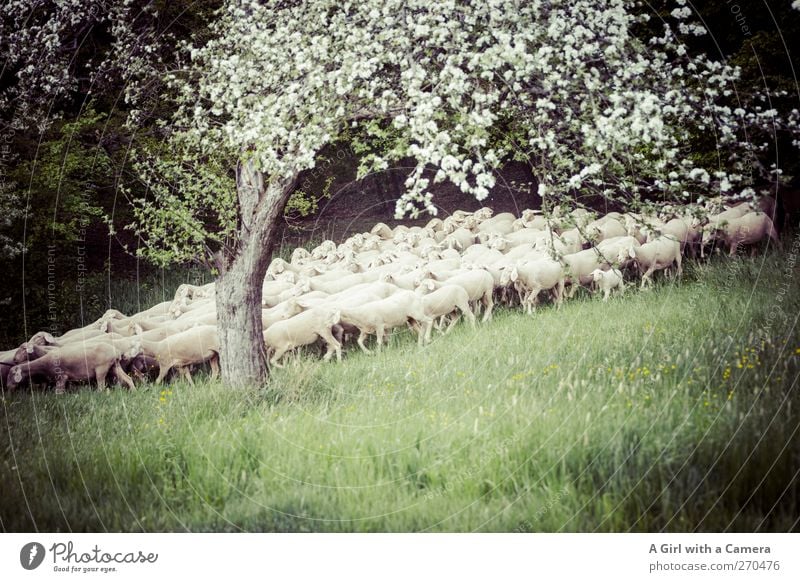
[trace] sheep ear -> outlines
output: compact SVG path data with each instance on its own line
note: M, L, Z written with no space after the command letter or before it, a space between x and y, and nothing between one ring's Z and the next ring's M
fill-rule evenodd
M44 339L47 344L55 344L56 342L55 338L49 333L47 332L43 332L42 334L42 338Z

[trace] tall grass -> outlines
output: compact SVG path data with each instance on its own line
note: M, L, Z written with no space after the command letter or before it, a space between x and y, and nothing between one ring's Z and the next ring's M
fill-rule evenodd
M350 348L341 364L322 364L315 354L302 354L258 391L233 391L210 381L98 393L86 389L60 397L45 393L8 394L2 401L6 441L0 465L0 524L5 530L242 531L783 531L798 530L800 451L797 380L800 369L800 341L796 326L800 296L797 274L780 254L760 258L687 265L686 278L604 303L589 296L527 316L515 311L498 310L493 322L473 330L464 324L420 350L407 332L395 334L383 354L368 356Z

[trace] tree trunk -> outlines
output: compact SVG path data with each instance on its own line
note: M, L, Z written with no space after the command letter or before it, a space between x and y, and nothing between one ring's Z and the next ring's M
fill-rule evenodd
M233 253L218 259L219 276L216 283L217 326L220 343L220 369L223 382L228 386L237 387L258 386L266 380L268 372L261 317L262 299L262 286L271 258L277 226L287 201L296 184L297 177L266 184L263 175L254 169L250 162L240 165L237 177L237 191L240 213L240 223L237 245Z

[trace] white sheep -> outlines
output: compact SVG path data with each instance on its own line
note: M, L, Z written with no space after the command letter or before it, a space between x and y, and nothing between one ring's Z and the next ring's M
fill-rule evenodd
M729 250L729 255L734 256L740 245L750 245L760 242L769 237L776 245L780 246L780 242L771 219L764 212L750 212L740 217L729 219L716 226L708 225L704 227L702 245L703 247L717 236L721 237Z
M216 326L210 325L192 327L185 331L164 337L161 341L151 341L144 333L139 338L140 353L156 360L159 366L159 374L155 383L160 384L172 368L176 368L182 373L189 383L193 385L193 381L189 370L189 366L210 362L212 373L212 378L216 378L219 371L219 340Z
M494 302L492 297L495 283L494 278L486 269L480 268L468 269L437 276L431 272L428 279L436 279L438 286L445 284L460 285L467 293L471 302L476 305L475 313L478 313L477 307L479 302L483 304L485 309L482 323L491 320Z
M608 263L604 256L596 248L591 248L574 253L562 256L561 261L565 268L565 282L570 284L570 290L567 296L569 299L573 297L579 286L583 285L587 285L592 281L592 277L591 273L595 270L602 267Z
M593 281L598 289L603 291L604 295L603 301L607 301L613 289L619 289L620 295L624 294L625 286L622 274L619 269L613 268L606 271L601 269L597 269L591 273Z
M426 315L419 295L410 291L400 290L384 299L357 306L342 308L341 313L341 321L359 329L358 345L367 353L372 353L364 346L364 341L369 334L375 334L377 339L377 348L380 353L385 332L397 326L405 325L410 319L422 327L418 331L418 342L421 346L428 333L428 326L432 325L432 319Z
M262 333L268 354L272 354L269 361L271 366L282 367L278 362L285 353L296 348L312 344L320 338L326 343L327 349L323 359L327 362L335 352L337 360L341 360L341 345L332 334L332 327L340 322L340 311L335 308L321 306L312 308L287 319L276 322Z
M557 305L561 305L565 283L564 267L561 262L548 258L541 258L531 261L521 261L507 273L507 283L513 283L520 293L521 303L526 309L529 314L533 313L541 291L552 291Z
M131 389L135 388L132 380L123 369L120 362L128 357L110 343L97 342L79 342L52 349L38 359L12 366L6 379L6 389L12 391L26 379L43 378L50 382L55 382L55 390L57 394L64 393L67 381L81 381L96 380L98 389L102 391L105 387L106 377L109 371L113 370L117 378L123 382Z
M682 273L682 258L679 241L671 236L665 235L637 247L631 247L628 252L628 256L637 264L640 272L644 271L641 283L643 289L647 283L653 284L651 276L656 270L664 270L675 264L677 268L677 276L680 277Z
M469 306L469 296L463 288L457 285L442 285L437 289L434 284L430 285L424 282L417 288L416 293L422 296L422 302L425 314L435 320L439 318L440 323L439 329L444 318L456 311L460 311L450 322L444 333L448 333L460 318L460 314L464 315L473 327L475 326L475 316ZM430 341L432 326L428 325L426 336L426 341Z

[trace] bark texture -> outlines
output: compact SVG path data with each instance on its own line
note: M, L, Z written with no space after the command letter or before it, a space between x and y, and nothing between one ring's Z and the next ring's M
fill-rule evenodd
M297 182L297 176L291 179L270 182L248 162L240 164L237 173L237 193L240 211L240 226L235 248L220 256L217 261L220 274L216 284L217 321L220 344L220 369L223 382L232 387L260 386L266 379L268 374L266 351L264 346L261 314L263 281L271 259L277 227L287 201Z

